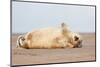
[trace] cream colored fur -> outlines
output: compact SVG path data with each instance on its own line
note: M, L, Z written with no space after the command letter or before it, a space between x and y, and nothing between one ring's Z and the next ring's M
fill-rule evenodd
M31 31L33 32L27 32L29 33L25 34L26 35L22 37L26 40L20 40L23 42L20 42L24 44L20 44L22 45L19 47L27 48L68 48L66 47L74 48L76 46L81 45L78 43L82 40L81 39L80 35L71 31L70 30L67 25L66 26L63 22L61 25L61 27L57 28L45 28L37 30ZM79 38L76 42L75 40L74 36L75 37L76 36Z

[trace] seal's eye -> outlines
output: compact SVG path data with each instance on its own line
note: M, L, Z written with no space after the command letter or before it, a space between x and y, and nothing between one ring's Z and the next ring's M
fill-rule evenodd
M78 36L74 36L76 42L79 38L77 37Z

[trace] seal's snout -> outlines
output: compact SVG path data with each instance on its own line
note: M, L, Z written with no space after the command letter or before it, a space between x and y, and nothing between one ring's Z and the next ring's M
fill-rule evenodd
M82 46L82 40L81 40L77 43L79 43L78 48L81 48Z

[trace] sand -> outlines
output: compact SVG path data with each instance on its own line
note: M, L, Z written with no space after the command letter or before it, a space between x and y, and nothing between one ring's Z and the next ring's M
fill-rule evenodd
M50 49L30 49L16 48L16 41L18 36L19 36L18 34L14 35L12 35L12 44L11 42L12 50L12 65L20 65L35 64L41 64L54 63L71 62L87 61L94 61L96 60L95 53L95 45L96 47L95 40L95 34L93 33L83 33L81 34L83 38L83 47L81 48L66 48Z

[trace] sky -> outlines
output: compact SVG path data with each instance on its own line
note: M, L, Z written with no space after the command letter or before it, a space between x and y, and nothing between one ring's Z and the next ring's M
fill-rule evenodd
M15 33L23 33L31 31L37 29L49 27L56 27L61 26L59 25L63 22L66 23L70 27L72 31L77 32L95 32L95 7L91 6L84 6L68 5L54 4L38 3L21 2L19 2L13 1L12 4L12 32Z

